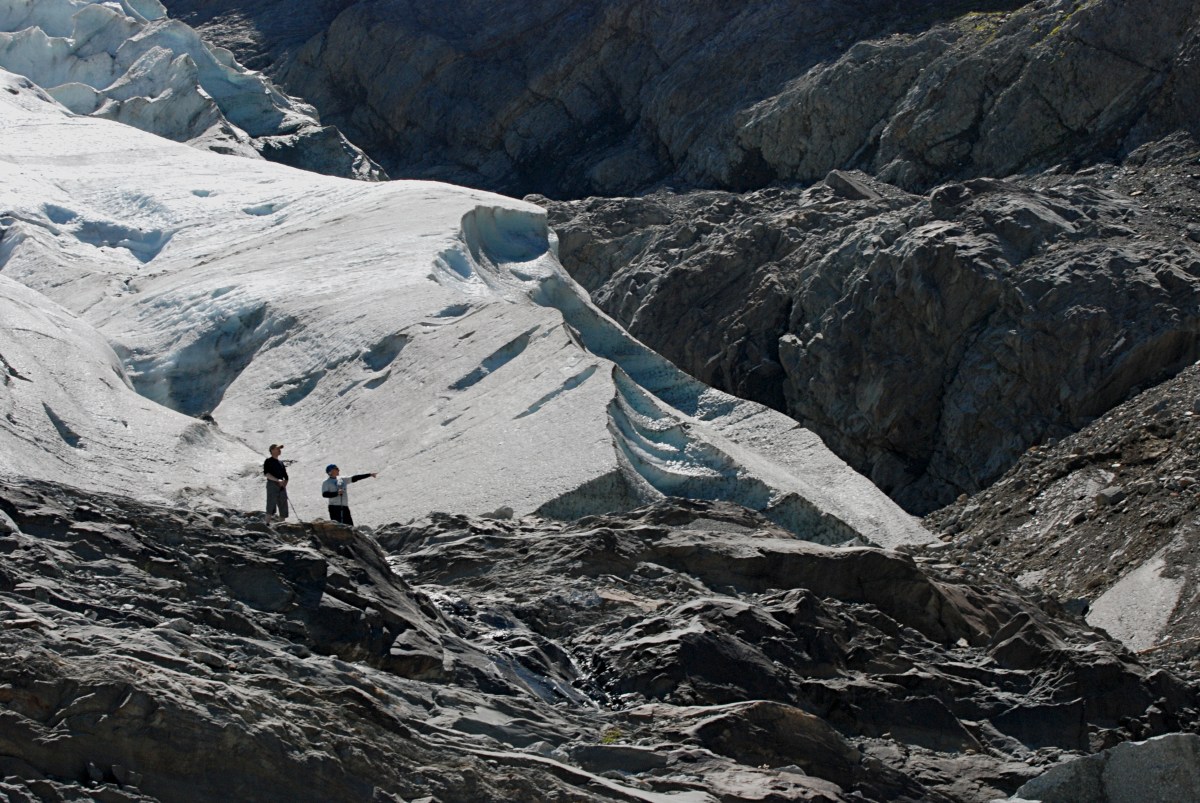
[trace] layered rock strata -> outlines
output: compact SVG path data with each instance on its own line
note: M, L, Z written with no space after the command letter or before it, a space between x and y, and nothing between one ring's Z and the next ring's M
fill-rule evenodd
M1148 666L1051 605L1035 606L994 578L963 579L900 553L874 549L832 549L799 542L753 513L733 506L670 501L626 515L562 524L532 518L502 521L444 515L368 535L330 524L285 525L275 531L236 511L193 512L159 508L42 483L22 483L0 490L0 655L0 749L5 793L18 799L96 798L109 800L484 799L652 801L683 792L699 800L986 800L1009 793L1060 758L1195 725L1195 688Z

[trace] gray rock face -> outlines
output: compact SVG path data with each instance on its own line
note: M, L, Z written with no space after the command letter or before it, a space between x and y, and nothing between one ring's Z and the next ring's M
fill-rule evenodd
M1021 787L1016 794L1016 799L1054 803L1134 803L1150 799L1164 803L1186 803L1200 799L1200 737L1195 734L1172 734L1136 743L1125 743L1096 755L1073 760L1055 767Z
M993 482L1029 445L1079 429L1136 390L1171 375L1199 356L1200 253L1184 231L1183 220L1195 211L1187 170L1197 151L1187 142L1154 150L1158 162L1067 175L1005 181L979 179L939 187L926 196L912 195L861 174L834 173L808 191L773 189L737 196L713 192L548 204L564 262L600 305L639 338L703 381L783 410L820 434L830 447L910 510L925 512Z
M1011 793L1065 751L1084 753L1127 740L1196 726L1195 688L1147 666L1101 635L1028 602L1006 582L949 572L900 553L868 548L836 549L797 541L756 514L733 506L673 500L623 516L586 519L570 525L533 519L476 519L444 515L367 535L329 523L267 526L240 513L164 510L48 485L0 485L0 506L18 527L0 534L0 791L13 800L512 800L649 801L684 792L699 800L980 801Z
M925 2L903 8L882 0L843 3L758 2L745 7L713 2L689 3L686 9L644 0L459 3L452 15L404 1L305 3L168 0L166 6L315 106L396 175L442 178L517 194L537 192L553 197L630 194L666 181L742 191L780 181L815 182L833 169L861 168L908 189L925 189L945 180L1006 174L1067 159L1114 155L1196 121L1196 0L1173 0L1152 8L1121 2Z
M1023 582L1072 604L1077 614L1160 664L1192 668L1200 658L1200 558L1193 545L1200 494L1200 418L1193 409L1200 366L1195 365L1120 405L1084 429L1060 441L1029 449L1003 477L982 493L961 500L926 517L925 524L947 543L937 551L946 561L998 566Z

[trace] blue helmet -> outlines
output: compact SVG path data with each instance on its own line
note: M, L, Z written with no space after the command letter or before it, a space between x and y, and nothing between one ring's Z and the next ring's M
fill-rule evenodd
M326 468L326 472L327 474L339 467L334 464L329 464Z

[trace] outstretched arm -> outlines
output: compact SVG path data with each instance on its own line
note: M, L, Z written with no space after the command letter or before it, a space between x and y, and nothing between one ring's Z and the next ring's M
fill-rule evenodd
M363 479L376 477L378 473L367 473L363 474L355 475L350 478L350 482L357 482Z

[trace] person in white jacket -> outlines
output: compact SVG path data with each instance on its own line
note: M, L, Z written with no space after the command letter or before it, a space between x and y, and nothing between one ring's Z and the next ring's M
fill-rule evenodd
M340 478L340 469L334 464L329 464L325 470L329 478L322 483L322 496L328 500L330 520L353 527L353 521L349 507L348 485L364 479L377 477L377 473L369 473L354 475L347 480Z

